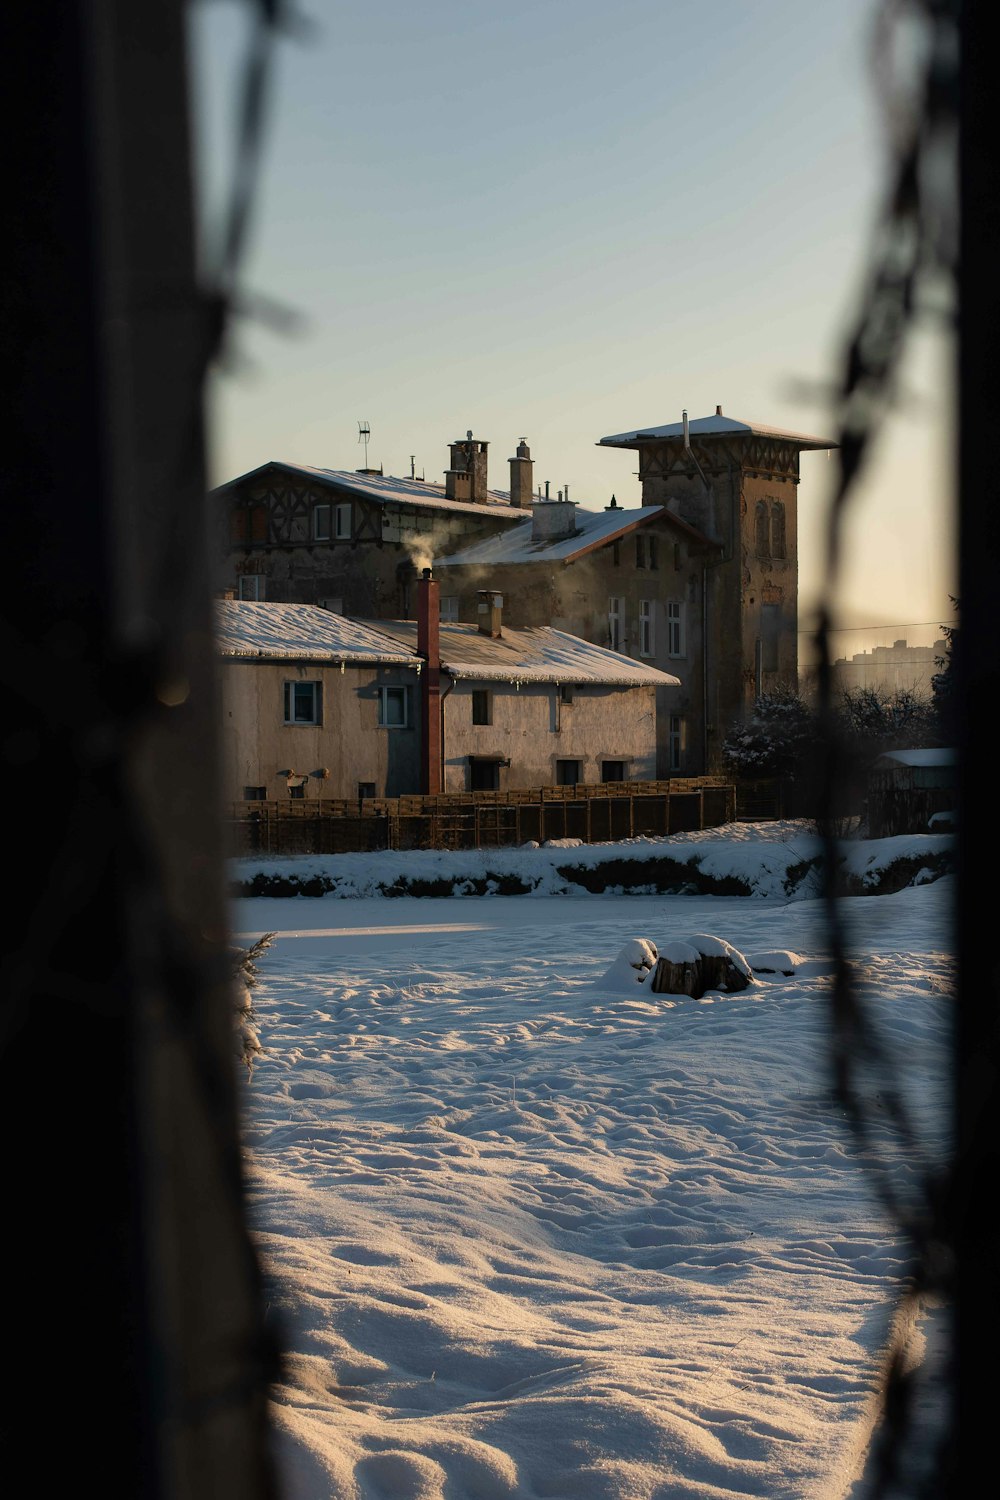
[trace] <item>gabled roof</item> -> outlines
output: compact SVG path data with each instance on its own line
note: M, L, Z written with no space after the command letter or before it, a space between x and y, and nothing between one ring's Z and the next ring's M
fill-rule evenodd
M878 766L941 767L955 765L957 760L956 751L948 748L920 748L918 749L903 749L885 752L874 760L873 765Z
M422 661L416 650L417 626L416 621L356 620L313 605L216 599L216 649L223 658L265 660L309 660L360 665L402 665L416 669ZM442 621L439 631L442 669L457 678L492 681L677 686L679 678L551 627L516 629L505 626L499 640L486 635L476 626Z
M440 626L440 653L442 669L455 678L485 681L570 683L621 686L679 686L679 679L671 674L550 627L511 628L505 624L498 639L485 634L476 625L442 622ZM370 621L366 623L400 643L416 647L417 624L411 621Z
M333 491L357 495L379 504L398 504L437 508L449 511L482 515L486 513L502 521L516 521L525 518L525 509L511 505L509 492L488 489L486 502L458 501L447 498L443 484L429 483L420 480L352 471L334 470L276 460L272 460L215 488L211 494L218 496L275 469L306 478Z
M657 518L667 518L685 539L695 544L711 547L718 546L666 507L657 505L631 509L619 508L596 511L578 509L575 519L577 530L569 537L533 539L533 523L530 519L500 534L475 543L443 558L435 558L434 570L465 565L491 565L539 562L571 562Z
M286 660L303 658L374 664L415 664L415 653L361 623L313 605L232 600L216 600L216 648L222 656Z
M801 449L821 450L837 448L838 444L830 440L755 423L744 422L718 413L711 416L688 420L688 430L692 437L707 438L731 436L759 436L786 440ZM675 439L683 437L684 425L683 421L636 429L602 438L597 445L630 448L638 447L646 441Z

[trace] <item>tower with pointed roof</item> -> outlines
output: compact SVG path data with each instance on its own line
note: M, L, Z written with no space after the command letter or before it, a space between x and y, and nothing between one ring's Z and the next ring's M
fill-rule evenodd
M798 493L801 453L836 448L826 439L727 417L717 405L714 415L664 424L611 435L600 440L599 445L637 451L643 506L661 505L719 545L716 556L705 562L700 601L702 616L700 680L704 768L719 766L722 744L731 725L746 718L759 694L798 684Z

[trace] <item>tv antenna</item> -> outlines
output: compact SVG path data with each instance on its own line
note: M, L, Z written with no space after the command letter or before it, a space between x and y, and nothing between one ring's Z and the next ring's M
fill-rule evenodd
M359 434L358 441L364 443L365 451L365 467L367 470L368 464L368 443L370 435L370 427L368 421L358 421Z

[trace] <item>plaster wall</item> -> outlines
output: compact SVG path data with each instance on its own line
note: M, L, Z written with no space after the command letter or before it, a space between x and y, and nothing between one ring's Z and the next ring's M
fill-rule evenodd
M576 686L569 690L570 701L564 701L560 686L553 684L476 683L460 680L448 694L444 706L445 791L467 791L471 784L469 757L496 757L511 764L499 766L500 789L558 784L558 760L579 761L581 783L600 783L604 760L625 761L628 780L648 780L656 777L656 708L654 687ZM473 691L488 692L491 724L473 724Z
M265 662L224 659L220 666L224 794L228 800L242 800L246 786L264 787L268 799L288 797L288 771L305 778L304 798L356 798L360 781L374 784L377 796L394 796L419 789L419 681L415 672L404 667L338 667L309 662ZM294 681L319 681L322 689L322 722L316 725L284 724L284 683ZM378 689L382 684L409 687L410 722L407 728L383 728L378 725Z

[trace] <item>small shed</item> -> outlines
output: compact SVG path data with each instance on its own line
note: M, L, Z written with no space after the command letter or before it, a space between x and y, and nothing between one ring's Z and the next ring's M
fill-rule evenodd
M945 748L899 750L884 753L873 762L868 778L868 819L869 835L874 838L928 832L935 814L954 813L957 789L957 758L954 750Z

